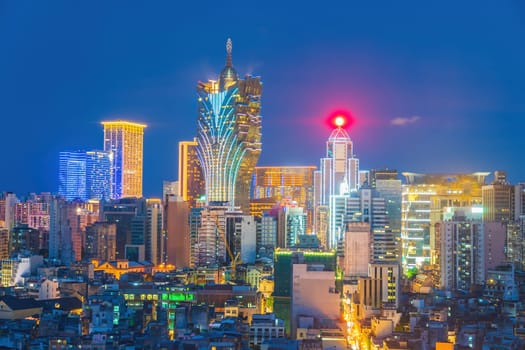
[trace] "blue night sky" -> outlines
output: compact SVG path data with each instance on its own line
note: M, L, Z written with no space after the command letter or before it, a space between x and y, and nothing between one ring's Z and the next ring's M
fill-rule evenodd
M142 2L74 1L0 1L0 116L2 123L2 158L0 176L0 189L24 193L57 190L58 151L70 149L101 149L103 142L101 120L125 118L146 123L144 159L144 195L160 196L163 180L177 180L177 142L192 139L196 129L196 82L217 77L224 64L226 38L233 39L233 63L241 76L247 73L261 76L264 82L263 99L263 152L258 165L317 165L325 152L325 142L330 132L324 120L335 109L349 110L356 121L348 131L354 142L355 152L365 169L386 167L415 172L462 172L506 170L512 182L525 181L525 163L523 159L525 115L525 6L523 1L386 1L381 2L349 1L298 2L292 5L285 1L147 1Z

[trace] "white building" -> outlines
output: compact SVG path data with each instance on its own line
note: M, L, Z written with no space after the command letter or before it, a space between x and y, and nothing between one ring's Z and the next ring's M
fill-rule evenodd
M43 256L37 255L26 257L20 255L13 258L3 259L1 262L1 281L3 287L8 287L18 285L24 284L24 278L28 277L36 273L38 267L43 265Z
M340 312L339 308L340 300L339 294L335 288L335 275L334 271L324 271L324 265L293 264L292 271L291 306L291 331L292 339L296 337L297 323L299 316L308 316L312 317L321 325L339 320Z
M439 223L440 231L440 287L449 290L464 290L468 291L473 284L483 284L485 280L485 256L484 227L481 221L472 221L468 220L463 216L455 215L453 220Z
M359 159L354 156L353 151L353 143L345 129L340 125L333 130L326 143L326 157L320 160L320 170L314 173L314 203L315 207L322 206L329 206L329 216L338 215L332 207L332 196L344 195L359 188ZM319 223L314 222L314 226L318 234L322 236L326 236L328 248L332 249L337 246L337 233L333 231L333 227L328 227L328 233L323 232L319 232Z
M271 339L276 339L285 338L285 329L283 320L277 319L274 314L253 314L252 319L249 335L249 342L250 348L260 345L263 341Z
M344 260L344 274L349 277L366 276L368 275L368 265L371 260L371 252L370 225L367 223L357 222L353 222L348 224L345 237Z
M55 299L60 297L59 284L60 283L56 280L45 279L40 285L40 287L38 291L38 299L40 300Z

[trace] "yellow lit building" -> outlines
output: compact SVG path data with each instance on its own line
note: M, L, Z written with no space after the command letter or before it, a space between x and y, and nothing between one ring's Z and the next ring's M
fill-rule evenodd
M115 121L106 121L102 122L104 129L104 151L112 152L111 181L111 198L116 199L126 197L142 197L143 165L143 141L144 129L147 125L121 120Z
M198 145L197 138L192 141L183 141L179 142L179 151L178 184L179 184L178 193L184 200L189 202L191 207L195 207L197 200L205 193L205 184L201 166L198 158L196 149Z
M460 208L464 210L480 210L482 201L482 188L489 173L485 172L459 174L423 174L404 172L406 183L403 187L402 196L402 243L403 265L405 272L409 269L426 265L436 265L440 260L439 235L435 229L437 223L443 221L447 211L453 212L453 209Z
M258 211L256 207L261 207L269 201L274 203L278 203L285 198L296 202L299 207L303 208L307 215L307 233L312 232L313 218L313 206L314 176L315 166L259 166L254 169L251 209L252 215Z
M102 262L94 259L90 262L92 262L94 271L104 271L105 273L114 275L117 280L120 280L121 275L132 272L142 273L146 273L151 272L151 267L147 266L134 262L129 262L128 260L122 259L117 260L113 261L106 261Z

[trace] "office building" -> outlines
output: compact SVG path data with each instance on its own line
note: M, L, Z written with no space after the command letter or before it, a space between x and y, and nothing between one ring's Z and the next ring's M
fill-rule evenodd
M336 251L303 250L297 249L276 249L274 256L274 278L275 284L273 296L274 300L274 311L277 317L284 320L286 331L290 335L292 298L293 264L299 264L314 265L323 266L323 271L328 271L335 276L336 266Z
M519 220L521 216L522 217L525 216L525 183L523 182L516 184L514 187L514 192L513 196L514 200L514 212L513 216L514 220Z
M96 259L102 262L107 262L116 260L116 234L117 236L116 224L104 222L97 222L86 226L86 234L85 255L86 259Z
M303 208L306 214L306 233L311 233L313 229L313 215L314 211L313 194L313 182L315 166L259 166L255 168L252 183L252 200L251 204L258 201L267 200L276 203L280 202L285 199L296 202L299 207Z
M147 209L146 200L141 198L124 198L103 203L100 209L100 217L102 221L116 224L116 255L117 259L124 259L125 255L126 245L135 244L132 242L143 242L143 238L145 233L145 220Z
M369 295L373 296L370 305L374 307L390 308L397 309L399 305L399 299L401 291L400 288L400 265L396 262L375 262L370 264L369 263L368 276L371 282Z
M326 157L320 160L320 169L314 173L314 207L325 206L329 207L327 211L321 211L314 214L314 218L319 221L314 222L314 226L315 232L321 237L321 242L326 241L327 247L331 249L336 247L339 240L341 238L342 232L333 225L334 220L339 220L333 216L340 215L334 206L341 202L340 200L334 200L333 196L344 196L359 188L359 160L354 156L353 149L353 143L345 129L343 128L344 122L335 125L335 126L326 143ZM327 219L316 215L321 212L325 212L331 217L327 220L332 223L327 227L323 224ZM328 232L320 231L324 227L328 228Z
M462 212L457 212L452 220L439 223L441 249L440 250L440 287L446 290L458 290L469 291L474 284L482 284L485 279L485 241L484 243L485 236L482 222L479 220L472 221L467 219Z
M392 254L395 256L395 260L401 262L401 227L402 189L402 182L398 178L398 174L396 170L385 169L387 170L372 170L371 175L371 187L377 191L379 197L383 198L385 202L386 218L387 225L385 228L386 232L390 231L392 239L395 241L395 252Z
M336 290L335 281L335 274L331 270L326 270L324 265L320 264L292 264L291 305L291 339L297 338L297 328L308 328L301 325L300 318L308 317L314 320L308 324L311 328L331 328L340 318L340 293Z
M372 256L371 241L371 232L369 223L361 222L348 223L344 244L344 264L343 262L344 275L348 277L354 277L367 276L368 272L368 266L371 261Z
M206 203L215 202L226 202L231 207L240 207L245 214L249 214L250 185L253 172L261 152L261 126L262 118L260 114L261 102L262 83L259 77L246 76L245 79L240 79L232 63L232 43L228 38L226 64L217 81L200 82L197 87L198 101L198 117L197 154L204 174L205 184Z
M78 200L85 201L90 199L105 200L109 200L110 196L111 164L112 155L108 152L100 151L66 151L60 152L59 169L59 194L68 200Z
M179 149L178 158L179 162L178 171L178 194L186 201L190 203L190 209L196 206L201 197L205 195L205 183L201 164L197 155L197 150L198 142L196 138L192 141L183 141L179 142Z
M166 237L165 241L166 251L165 262L174 265L178 268L186 268L194 266L191 261L190 253L196 242L190 243L190 212L189 203L180 196L173 195L169 195L165 197L164 206L164 225Z
M200 223L197 229L197 235L194 260L197 267L206 266L217 265L221 266L227 264L226 249L226 215L227 207L221 205L205 206L200 213Z
M76 199L85 200L87 196L86 191L86 153L82 151L67 151L63 152L60 152L59 158L59 194L68 200L72 200Z
M502 171L496 171L494 174L494 181L489 185L483 186L482 191L483 215L483 220L489 222L494 222L494 221L506 223L514 220L514 213L513 208L515 203L513 198L515 189L512 185L507 182L506 173Z
M299 236L306 234L306 215L304 212L303 208L296 206L295 203L286 203L278 208L277 222L277 247L282 248L293 248L298 242Z
M92 150L86 152L86 200L109 200L111 197L111 175L112 153L103 151Z
M402 189L402 226L401 230L402 252L402 266L405 271L415 267L419 268L425 265L435 265L439 264L436 257L432 252L437 248L434 244L435 240L435 223L442 221L447 208L462 208L479 206L482 200L481 189L485 182L485 178L490 173L480 172L468 174L422 174L403 172L407 182Z
M507 261L515 264L516 268L521 270L525 270L525 218L522 214L519 219L507 224L506 245L506 255Z
M104 129L104 151L111 152L112 156L111 179L111 195L113 199L117 199L127 197L142 197L143 165L143 141L144 129L147 125L121 120L115 121L106 121L102 122Z

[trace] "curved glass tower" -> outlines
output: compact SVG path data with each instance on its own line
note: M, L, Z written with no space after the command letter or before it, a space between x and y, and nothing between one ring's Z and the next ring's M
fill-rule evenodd
M232 44L229 38L226 47L227 53L226 64L219 77L218 81L199 82L197 87L198 103L198 117L197 154L200 161L205 180L206 192L206 202L225 202L230 206L239 206L243 212L249 213L250 181L261 151L261 131L260 100L262 88L262 83L259 77L246 76L244 80L239 78L232 64Z

